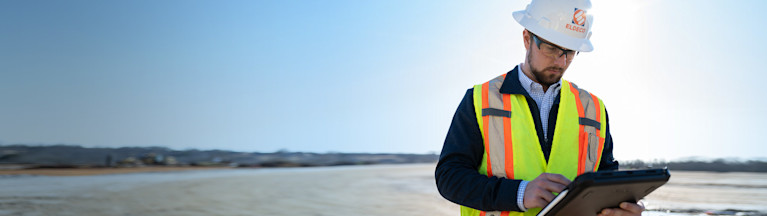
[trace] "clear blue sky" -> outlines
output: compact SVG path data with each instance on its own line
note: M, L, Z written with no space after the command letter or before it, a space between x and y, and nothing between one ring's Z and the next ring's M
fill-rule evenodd
M487 1L479 3L459 1L174 1L0 1L0 144L74 144L103 147L148 146L270 152L285 148L292 151L385 152L418 153L439 152L457 104L467 88L502 74L523 61L522 27L512 20L511 12L522 9L529 1ZM718 157L767 157L767 148L760 136L767 128L762 82L766 77L764 68L767 33L758 9L767 6L763 1L628 0L622 1L594 0L591 12L594 16L594 52L579 55L564 77L602 97L609 111L617 159L674 159L691 156Z

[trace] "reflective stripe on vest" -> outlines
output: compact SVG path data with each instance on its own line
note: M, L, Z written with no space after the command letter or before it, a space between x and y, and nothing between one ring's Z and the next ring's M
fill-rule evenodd
M560 90L560 102L549 161L545 160L538 137L534 121L525 96L516 94L501 94L499 90L505 78L505 74L483 84L475 86L473 95L475 112L482 136L485 151L478 172L489 177L526 180L531 181L542 173L559 173L572 180L578 175L597 170L604 142L606 122L602 101L595 96L562 79L562 86ZM461 216L483 216L536 215L541 208L529 209L526 213L514 212L486 212L461 206Z

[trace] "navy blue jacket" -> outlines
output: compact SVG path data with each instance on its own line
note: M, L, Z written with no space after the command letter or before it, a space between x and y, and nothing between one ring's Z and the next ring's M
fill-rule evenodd
M473 94L473 89L469 89L460 103L451 123L435 172L436 183L441 196L457 204L485 211L520 211L517 202L517 191L521 180L516 180L494 177L489 177L479 174L478 168L482 162L484 151L484 146L474 109ZM545 157L548 162L552 143L551 139L544 141L542 126L538 106L522 86L518 78L518 66L508 72L499 92L506 94L520 94L525 96L535 123L538 136ZM613 144L608 123L606 131L606 136L600 164L598 170L618 170L618 162L614 160L612 152ZM558 94L550 111L548 122L548 137L553 137L560 99ZM609 119L606 112L605 114L609 124Z

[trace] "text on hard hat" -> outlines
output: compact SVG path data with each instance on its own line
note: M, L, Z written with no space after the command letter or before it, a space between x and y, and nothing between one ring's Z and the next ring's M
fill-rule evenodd
M576 25L566 24L566 28L570 30L575 31L581 33L585 33L586 30L587 29Z

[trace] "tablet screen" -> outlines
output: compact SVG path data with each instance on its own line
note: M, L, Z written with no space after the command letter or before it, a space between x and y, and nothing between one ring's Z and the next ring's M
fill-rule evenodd
M572 182L559 194L538 214L539 216L562 215L586 215L593 216L605 208L616 208L622 202L636 202L667 182L670 177L667 169L649 169L645 170L609 171L586 173L579 176Z

